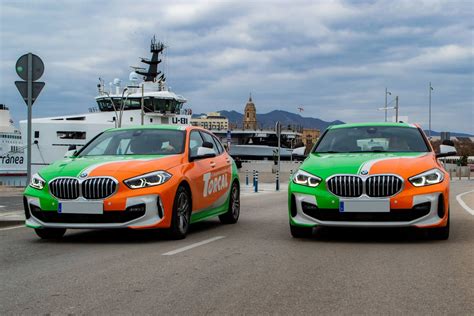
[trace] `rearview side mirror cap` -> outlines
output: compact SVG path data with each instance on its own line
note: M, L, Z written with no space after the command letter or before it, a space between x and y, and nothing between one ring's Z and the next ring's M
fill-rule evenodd
M451 151L453 152L449 152L441 153L441 152L436 154L436 158L440 158L453 156L457 156L457 152L455 151Z
M72 150L68 150L64 155L64 158L72 158L76 156L77 154L77 150L73 149Z
M198 147L198 149L196 155L190 157L190 160L193 161L199 159L211 158L216 156L216 155L215 151L211 148L205 147ZM203 144L204 145L205 141Z
M455 146L454 142L451 140L446 139L442 141L441 145L445 145L453 147Z
M441 157L441 156L438 155L442 155L442 157L446 157L451 156L455 156L457 155L456 148L455 149L453 142L448 140L445 140L440 146L440 150L438 154L437 153L437 157ZM447 142L445 143L449 142L453 144L453 145L445 144L443 143Z

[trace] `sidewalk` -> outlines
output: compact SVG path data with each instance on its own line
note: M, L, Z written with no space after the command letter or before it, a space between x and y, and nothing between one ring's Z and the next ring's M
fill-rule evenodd
M14 187L4 186L0 186L0 199L1 197L14 196L22 196L23 192L24 192L25 188L21 187Z
M23 224L25 220L24 212L22 202L22 197L24 188L12 187L4 186L0 186L0 227L12 226L17 225ZM11 203L13 199L16 203Z
M245 185L245 182L241 183L241 197L246 197L246 196L262 194L280 192L287 192L288 187L288 183L287 182L283 183L280 183L280 190L276 192L276 184L274 183L259 183L258 186L258 192L255 192L254 188L251 181L250 182L248 186Z
M22 210L16 210L18 211L1 212L0 210L0 228L3 227L23 224L25 220L24 211Z

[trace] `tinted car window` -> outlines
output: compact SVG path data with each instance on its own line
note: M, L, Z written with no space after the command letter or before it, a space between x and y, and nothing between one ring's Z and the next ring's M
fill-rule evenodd
M201 132L202 136L204 140L204 141L209 142L212 144L213 144L213 149L216 154L216 155L220 154L214 140L213 136L205 132Z
M190 134L190 145L189 143L190 151L190 155L193 156L197 155L197 151L199 147L202 147L203 141L203 140L199 131L192 131Z
M329 129L323 136L314 151L316 153L323 153L372 152L427 152L429 150L420 132L417 128L390 126L362 126L360 127L353 127Z
M216 144L217 148L219 152L219 154L223 153L224 151L224 149L220 141L215 137L213 137Z
M118 155L161 155L178 154L184 152L184 131L152 129L133 129L131 130L118 130L105 132L97 137L79 152L78 156Z

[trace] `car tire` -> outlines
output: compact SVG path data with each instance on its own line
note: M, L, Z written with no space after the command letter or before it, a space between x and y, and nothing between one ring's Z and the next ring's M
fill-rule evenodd
M239 184L236 180L232 185L230 192L230 196L229 200L228 211L225 213L219 216L221 223L226 224L233 224L237 223L238 220L240 215L240 189Z
M53 239L59 239L63 237L67 229L63 228L37 228L39 229L35 229L36 234L42 239L50 240Z
M192 203L191 200L191 196L188 189L184 186L180 185L177 190L174 201L173 206L173 211L172 215L171 226L167 231L168 235L171 239L177 240L185 238L189 228L190 224Z
M436 228L432 228L428 229L428 234L429 238L436 240L445 240L449 239L450 223L450 212L448 209L448 218L447 225L443 227Z
M307 238L311 237L313 232L313 228L311 227L305 227L295 226L290 224L290 230L292 237L297 238Z

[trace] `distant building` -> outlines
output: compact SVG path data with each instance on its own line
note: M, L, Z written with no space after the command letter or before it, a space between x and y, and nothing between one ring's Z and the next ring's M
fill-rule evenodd
M191 125L195 126L199 126L210 130L228 130L229 126L229 120L218 112L211 112L206 115L202 115L201 117L197 118L192 118L191 121Z
M451 133L449 132L441 132L441 141L448 140L452 139L451 138Z
M312 147L320 137L320 131L319 129L303 128L302 137L301 135L303 144L307 147Z
M253 103L251 95L250 95L244 111L243 125L243 129L246 130L257 130L257 126L256 109L255 104Z

